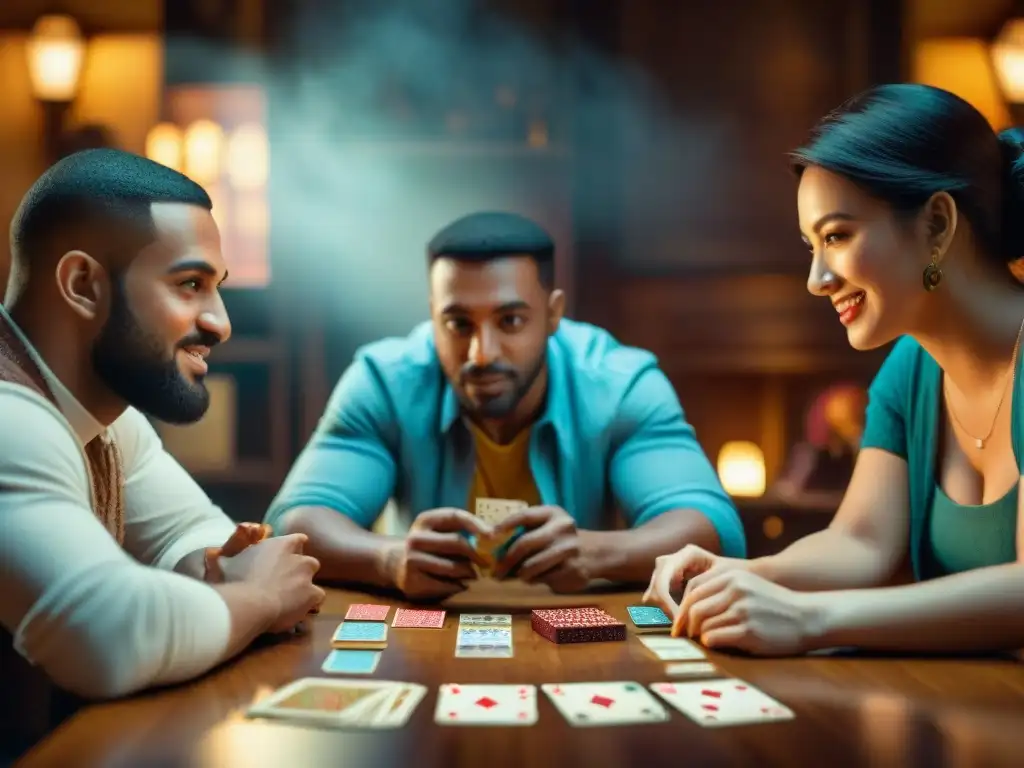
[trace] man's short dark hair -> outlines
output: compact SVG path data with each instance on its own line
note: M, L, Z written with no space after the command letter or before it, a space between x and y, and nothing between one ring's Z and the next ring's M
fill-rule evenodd
M541 283L549 291L554 285L554 243L549 233L534 221L521 215L507 212L477 212L458 219L445 227L433 237L427 248L428 258L431 265L437 258L446 257L458 260L482 262L512 256L528 255L536 262Z
M151 205L155 203L183 203L212 210L211 198L201 186L177 171L138 155L115 149L103 148L85 150L69 155L52 166L33 184L22 200L11 224L10 240L14 271L25 277L33 262L43 257L53 234L68 231L85 224L101 223L103 218L129 220L141 226L143 232L152 230Z

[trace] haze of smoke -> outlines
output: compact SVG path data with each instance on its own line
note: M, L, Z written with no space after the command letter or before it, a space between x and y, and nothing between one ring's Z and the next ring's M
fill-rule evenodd
M714 149L726 137L718 127L696 124L672 113L658 96L657 85L629 63L612 60L565 34L555 41L472 0L367 2L345 2L343 9L312 8L294 19L282 52L271 61L252 65L271 91L274 251L309 287L328 292L335 322L352 324L353 343L406 330L428 314L424 244L446 222L471 210L508 207L509 189L522 186L515 173L529 155L478 165L463 156L380 149L406 128L402 115L382 104L381 96L399 83L420 115L427 115L443 139L445 112L478 94L493 96L497 85L510 86L522 101L552 118L552 142L560 143L568 127L556 118L560 107L573 116L572 135L611 149L607 162L631 162L629 148L658 147L656 160L629 190L583 186L574 197L575 236L602 238L621 213L623 196L644 221L658 222L688 203L708 181ZM201 46L191 46L193 61L202 60Z

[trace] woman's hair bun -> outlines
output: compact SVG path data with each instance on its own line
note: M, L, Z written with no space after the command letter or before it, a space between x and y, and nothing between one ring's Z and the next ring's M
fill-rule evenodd
M1008 262L1024 257L1024 129L1013 127L1000 132L998 137L1002 154L1003 170L1003 202L1001 218L1001 226L1003 254Z

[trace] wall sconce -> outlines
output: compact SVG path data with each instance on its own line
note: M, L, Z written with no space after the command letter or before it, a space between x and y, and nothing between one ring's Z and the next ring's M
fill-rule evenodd
M266 251L269 222L269 213L266 196L269 171L269 143L265 127L257 121L246 121L227 128L208 118L190 120L182 128L172 122L162 122L152 127L147 135L145 153L148 158L184 173L205 188L213 203L213 215L221 232L223 246L231 274L230 287L266 287L270 278Z
M1003 94L1010 106L1016 122L1020 122L1024 116L1024 66L1024 18L1016 17L1006 22L1001 29L991 47L991 55L993 66Z
M764 495L766 488L766 471L764 455L760 447L754 443L746 441L733 441L725 444L719 452L717 464L718 475L726 492L732 496L749 497L758 497Z
M47 160L51 163L60 157L64 131L64 121L66 113L76 94L82 70L86 46L85 39L77 22L71 16L54 14L41 16L32 28L27 46L28 63L33 93L42 105L44 116L44 138Z

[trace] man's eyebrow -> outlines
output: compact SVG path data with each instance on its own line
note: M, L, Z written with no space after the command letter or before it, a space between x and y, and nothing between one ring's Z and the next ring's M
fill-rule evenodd
M184 272L199 272L215 278L218 273L216 268L207 261L199 259L190 259L177 262L169 267L166 274L176 274ZM229 272L226 270L218 285L223 284L228 278Z

